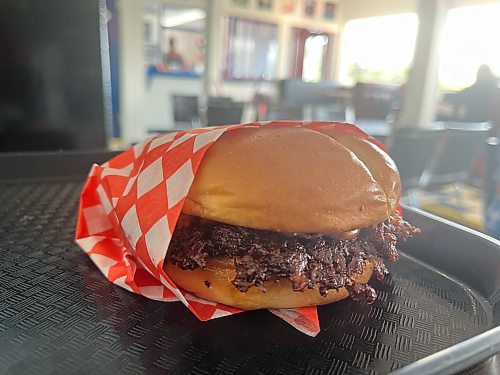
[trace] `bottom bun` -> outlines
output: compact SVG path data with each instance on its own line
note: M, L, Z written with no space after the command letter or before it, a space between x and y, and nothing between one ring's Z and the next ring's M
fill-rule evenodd
M247 310L270 308L291 308L322 305L332 303L343 299L349 296L348 291L343 287L337 290L333 289L328 291L327 296L321 296L317 286L313 289L307 289L302 292L294 292L290 281L286 279L269 280L264 283L266 293L256 287L252 287L246 292L240 292L231 282L235 276L234 260L227 258L214 258L207 261L206 269L182 270L169 262L164 269L171 279L181 288L207 300ZM373 270L373 264L367 260L362 274L352 277L353 282L366 284L371 277Z

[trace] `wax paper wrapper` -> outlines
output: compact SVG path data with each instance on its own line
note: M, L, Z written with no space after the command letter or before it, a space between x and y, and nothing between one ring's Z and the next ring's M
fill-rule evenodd
M92 167L82 192L76 234L76 241L92 260L108 280L130 291L152 299L166 302L180 301L202 321L239 313L240 309L204 300L177 287L163 270L168 247L184 202L205 152L225 132L244 127L279 126L306 127L313 130L322 127L335 127L367 139L382 147L379 143L353 125L341 123L276 121L264 123L252 123L240 125L193 129L160 135L132 147L106 163ZM278 309L270 311L304 333L314 337L320 330L316 306L292 309Z

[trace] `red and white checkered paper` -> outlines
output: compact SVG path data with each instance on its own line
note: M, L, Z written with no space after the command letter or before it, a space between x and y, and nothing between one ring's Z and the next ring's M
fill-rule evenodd
M239 313L240 309L201 299L177 287L164 271L163 266L169 244L184 202L205 152L224 132L244 127L278 126L289 127L305 127L315 130L325 127L334 127L356 135L384 147L352 124L319 122L275 121L264 123L257 123L186 130L154 137L129 149L106 163L92 167L82 192L76 234L76 241L92 260L108 280L128 290L152 299L166 302L181 301L202 321ZM278 309L270 311L304 333L315 337L320 329L316 306L292 309Z

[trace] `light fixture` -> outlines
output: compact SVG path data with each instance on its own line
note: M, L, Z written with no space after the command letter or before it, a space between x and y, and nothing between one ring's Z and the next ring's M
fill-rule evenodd
M161 23L162 26L168 28L176 27L184 24L200 20L205 18L205 12L200 9L191 9L167 15L164 16Z

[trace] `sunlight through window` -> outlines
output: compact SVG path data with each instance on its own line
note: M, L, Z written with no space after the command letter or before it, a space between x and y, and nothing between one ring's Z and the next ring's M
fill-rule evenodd
M302 79L307 82L319 82L323 77L323 71L324 57L328 42L328 37L325 35L312 35L307 38L305 42L304 57Z
M482 64L488 64L496 75L500 75L500 3L459 8L449 11L444 31L441 52L441 60L439 78L441 86L445 89L461 89L474 83L477 69Z
M359 19L348 22L345 27L342 52L341 56L340 77L341 82L350 84L360 81L366 82L401 83L406 79L406 75L412 61L418 25L418 18L414 12L394 15Z

